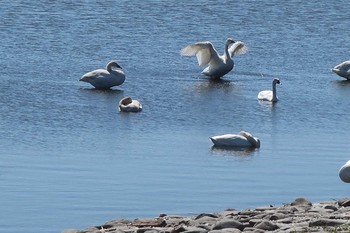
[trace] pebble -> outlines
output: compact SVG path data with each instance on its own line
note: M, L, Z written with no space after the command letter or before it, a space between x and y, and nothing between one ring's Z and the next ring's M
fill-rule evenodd
M138 219L131 220L121 219L112 220L101 225L97 226L93 226L83 230L73 229L64 230L62 233L235 233L286 232L350 232L350 198L345 198L335 201L331 201L313 204L305 198L298 198L290 203L275 207L271 206L261 207L254 209L247 209L238 211L234 209L228 209L221 212L211 213L203 213L192 216L184 216L160 214L159 217Z

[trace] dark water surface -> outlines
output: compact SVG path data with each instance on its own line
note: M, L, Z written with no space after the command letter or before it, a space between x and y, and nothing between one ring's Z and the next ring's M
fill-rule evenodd
M56 233L69 228L84 228L116 218L154 217L161 213L176 214L189 214L218 211L228 208L244 209L264 205L278 205L290 201L299 196L304 196L314 202L349 196L349 186L339 180L338 169L349 159L350 83L330 72L331 67L349 58L350 18L348 12L350 2L345 0L332 4L327 1L215 1L107 1L5 1L0 4L0 86L0 188L0 232ZM211 40L221 54L227 36L245 42L249 48L248 53L235 58L235 68L220 82L212 82L198 75L201 70L195 58L180 57L179 50L189 43ZM117 59L125 71L127 79L124 84L109 91L97 91L87 84L78 81L81 75L90 70L103 67L112 59ZM260 138L262 148L252 151L215 150L209 140L210 136L226 133L236 133L243 129ZM256 98L259 91L270 88L274 76L280 77L282 84L277 90L280 101L274 105L258 102ZM143 104L144 110L137 114L124 114L117 111L118 101L125 96L136 98Z

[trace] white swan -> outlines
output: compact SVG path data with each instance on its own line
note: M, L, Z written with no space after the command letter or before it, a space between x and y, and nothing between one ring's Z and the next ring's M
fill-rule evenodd
M239 41L235 42L233 39L229 38L226 41L224 49L224 54L220 56L214 47L212 43L208 41L204 42L200 42L193 44L187 46L180 50L180 54L183 56L196 56L198 61L199 66L203 66L208 65L201 73L212 78L216 79L220 78L229 72L233 69L234 65L232 58L234 55L238 55L246 53L247 48L243 42ZM232 44L231 48L229 46Z
M350 60L346 61L345 61L337 65L330 70L332 71L338 75L349 80L350 80Z
M350 183L350 160L348 161L340 168L339 172L339 176L342 181L346 183Z
M80 81L87 82L91 84L93 86L98 89L108 89L114 86L117 86L122 84L125 80L125 76L124 72L119 64L115 61L111 61L107 64L106 69L98 69L87 73L83 75L80 79Z
M258 97L259 100L275 102L279 101L278 100L278 99L276 91L276 84L280 84L281 83L279 79L278 78L274 78L272 82L272 90L266 90L259 92Z
M253 137L250 133L243 131L241 131L238 135L236 134L227 134L216 136L210 137L210 139L214 144L215 146L234 147L249 147L260 148L260 141L257 137Z
M128 112L138 112L142 110L142 106L139 101L135 100L129 97L125 97L121 99L119 103L119 111Z

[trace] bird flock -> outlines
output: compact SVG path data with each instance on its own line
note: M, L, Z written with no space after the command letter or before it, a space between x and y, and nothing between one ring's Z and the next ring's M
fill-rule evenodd
M220 79L234 68L234 64L233 57L247 53L247 47L242 41L235 41L231 38L228 38L224 45L224 52L221 56L215 48L212 43L208 41L200 42L188 45L180 50L180 56L196 56L199 66L205 66L201 73L211 79ZM125 74L121 66L114 59L107 64L105 69L99 69L91 71L83 75L79 81L85 82L89 83L97 89L106 89L123 84L125 80ZM210 139L214 145L219 147L260 148L260 141L257 137L253 137L249 132L242 131L237 134L227 134L210 137ZM271 102L273 103L278 101L276 89L276 85L281 83L280 78L274 78L272 81L272 90L264 90L259 92L257 96L257 100ZM124 112L140 112L142 109L142 105L138 100L134 100L130 97L124 97L119 102L119 111ZM350 80L350 60L341 63L333 67L331 71L343 78ZM350 160L339 169L339 177L343 182L350 183Z

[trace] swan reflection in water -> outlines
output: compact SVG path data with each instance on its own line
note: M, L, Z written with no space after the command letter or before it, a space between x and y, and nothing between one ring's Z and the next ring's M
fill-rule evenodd
M213 145L211 148L211 152L214 154L219 154L225 156L234 156L247 157L251 156L259 150L256 148L241 148L237 147L219 146Z
M229 93L237 88L232 81L228 80L220 79L200 78L200 82L195 84L194 87L192 87L196 92L203 93L207 93L210 91L215 90L213 91L219 90L224 92L225 93Z

